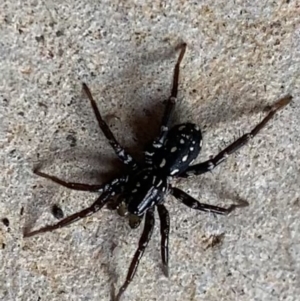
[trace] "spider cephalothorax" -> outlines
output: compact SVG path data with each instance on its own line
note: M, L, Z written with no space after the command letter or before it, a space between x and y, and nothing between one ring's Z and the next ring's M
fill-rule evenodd
M67 182L37 170L33 171L38 175L51 180L68 188L99 193L98 199L89 207L65 218L53 225L49 225L34 231L25 231L24 236L29 237L39 233L48 232L68 225L80 219L90 215L98 211L113 198L116 196L116 202L113 209L118 209L120 215L128 215L130 227L134 228L140 225L141 221L145 219L143 232L140 239L138 248L131 263L126 279L114 300L119 300L121 296L135 275L139 262L152 235L154 226L154 208L156 207L159 215L161 231L161 252L164 274L168 277L168 251L170 222L168 212L164 204L166 194L170 194L189 207L197 210L219 214L228 214L236 208L248 205L243 201L238 204L234 204L226 208L201 203L180 189L170 185L170 179L174 177L185 178L189 176L198 175L210 171L222 162L226 160L227 156L238 150L261 131L278 110L291 102L292 96L286 96L275 103L270 109L266 117L248 133L239 138L210 160L194 165L190 165L199 154L202 144L201 132L197 125L190 123L176 125L169 130L170 120L177 101L177 96L179 72L179 66L186 49L186 43L180 46L181 51L175 67L171 95L166 104L159 134L150 146L146 147L144 162L138 162L131 157L117 141L102 117L88 87L83 83L83 88L90 101L100 127L116 154L123 163L128 166L128 170L125 174L106 183L98 185L93 185Z

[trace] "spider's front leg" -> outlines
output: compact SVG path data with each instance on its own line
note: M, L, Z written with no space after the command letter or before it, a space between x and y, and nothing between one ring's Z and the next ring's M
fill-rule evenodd
M160 132L158 136L152 144L150 148L145 151L146 157L146 162L150 164L152 163L151 157L157 148L161 148L166 138L169 128L171 118L177 101L178 85L179 78L180 64L184 56L186 49L186 44L184 43L177 48L181 49L177 62L174 69L173 79L173 83L172 87L171 94L167 101L162 119L161 125Z
M221 163L226 160L227 157L237 151L243 146L245 145L261 131L266 125L274 116L276 112L288 104L289 104L293 97L289 95L282 98L275 103L271 108L268 114L253 130L239 138L223 150L217 155L213 158L202 163L190 166L186 169L187 170L178 176L185 178L194 175L199 175L207 172L213 169Z
M87 184L72 182L62 180L55 176L49 175L45 173L38 170L39 169L35 169L34 168L33 173L39 176L47 179L52 181L53 182L62 186L73 190L82 191L97 192L101 193L107 183L103 184Z
M47 225L37 230L29 231L25 228L23 233L24 237L30 237L41 233L50 232L60 228L65 227L77 221L93 214L103 208L105 204L109 201L110 197L116 194L120 193L121 188L126 178L120 178L113 180L110 184L106 184L103 192L97 200L89 207L73 214L63 219L57 223L52 225Z
M84 82L83 84L83 89L89 99L100 128L107 139L108 139L109 143L114 150L116 154L123 163L130 166L130 167L134 169L137 168L137 164L130 154L128 154L124 149L118 142L109 128L107 124L102 117L100 113L96 103L88 87Z

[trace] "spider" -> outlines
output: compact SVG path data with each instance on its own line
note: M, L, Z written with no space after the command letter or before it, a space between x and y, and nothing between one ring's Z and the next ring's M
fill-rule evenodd
M52 225L48 225L37 230L30 231L24 230L24 237L30 237L40 233L49 232L69 225L74 222L91 215L98 211L111 200L115 199L113 207L121 215L127 215L130 227L136 229L144 219L144 228L136 251L128 271L126 279L117 294L115 300L119 300L135 275L140 261L151 238L155 224L154 211L157 207L160 224L162 269L164 274L167 278L169 274L168 264L169 260L169 237L170 221L169 214L164 204L165 196L170 194L190 208L211 213L226 215L239 207L244 207L248 205L244 200L237 204L233 204L227 208L201 203L180 189L172 186L170 182L173 177L185 178L211 171L224 161L229 156L246 144L263 129L279 109L287 105L293 99L289 95L281 99L269 108L269 112L264 119L249 132L236 140L214 157L202 163L191 165L192 161L197 158L202 146L202 136L199 127L192 123L185 123L169 128L171 119L177 100L178 84L180 64L186 51L186 43L179 47L180 53L174 69L171 94L166 103L159 133L157 137L150 145L146 146L144 153L144 162L138 162L119 144L101 115L87 85L83 83L83 89L89 100L101 130L118 157L129 168L124 174L103 184L96 185L68 182L42 172L37 169L33 173L70 189L100 193L100 195L91 206L79 212L73 214Z

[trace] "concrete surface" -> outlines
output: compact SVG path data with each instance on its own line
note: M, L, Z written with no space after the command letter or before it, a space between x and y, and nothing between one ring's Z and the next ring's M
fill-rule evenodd
M300 206L299 191L300 133L299 129L300 103L300 1L85 1L0 1L0 145L1 181L0 217L9 219L9 227L0 222L0 300L79 301L110 300L111 282L120 287L136 247L141 228L131 232L126 221L107 209L64 229L24 240L21 234L25 225L37 227L56 220L51 213L51 205L58 204L67 215L87 206L96 198L96 194L72 191L33 175L31 168L39 163L43 171L74 181L98 183L123 171L99 129L88 102L81 93L81 81L88 83L104 115L119 140L134 154L139 156L143 145L153 138L159 126L164 100L168 97L176 54L173 48L183 40L189 45L182 65L180 99L174 122L189 120L199 124L204 132L204 148L198 160L205 160L241 133L251 129L264 115L263 108L289 92L294 96L293 103L278 114L266 129L248 145L212 173L187 180L178 181L177 185L200 200L212 204L229 205L239 197L249 201L250 207L236 211L228 217L217 217L192 211L169 196L166 201L171 215L170 278L165 279L160 269L160 235L157 221L154 236L141 263L136 277L122 300L272 301L283 300L300 300ZM212 237L224 233L222 243L209 247Z

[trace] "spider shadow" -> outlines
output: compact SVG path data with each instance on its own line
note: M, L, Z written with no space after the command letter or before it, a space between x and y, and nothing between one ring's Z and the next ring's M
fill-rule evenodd
M25 223L23 227L23 233L25 233L32 229L35 225L37 220L41 217L41 211L36 209L38 208L42 208L42 212L45 207L49 207L50 204L46 201L44 200L51 200L56 190L54 186L47 185L46 187L40 184L38 184L33 186L33 193L32 193L34 201L26 205L26 209L27 213L25 217Z
M87 150L80 146L75 148L65 149L59 152L53 153L50 151L41 149L38 155L38 158L31 158L31 163L34 169L45 170L49 166L61 166L64 164L72 165L76 162L76 168L71 177L71 179L69 175L65 180L75 182L76 178L80 178L80 181L85 182L91 184L99 184L119 175L125 168L123 164L112 154L104 154L93 152L87 152ZM83 168L88 165L94 167L86 171L82 172ZM102 172L97 168L95 166L100 166L106 172ZM56 174L54 175L58 177L64 177L60 175ZM84 180L82 180L84 173Z
M160 123L164 108L163 101L168 95L171 85L171 81L177 52L175 47L161 47L150 52L141 50L141 55L137 52L124 54L125 57L129 57L125 66L120 70L116 74L114 68L99 85L103 87L99 92L91 90L94 97L98 105L100 112L102 111L99 97L104 95L105 101L108 103L117 97L114 95L124 95L126 98L125 102L129 104L129 111L131 108L131 114L126 114L126 107L124 111L121 102L120 105L121 109L116 108L113 113L109 112L104 118L108 124L108 117L112 115L118 118L125 110L125 117L122 121L129 127L132 132L131 139L127 145L121 145L139 160L142 160L142 153L144 146L154 139L158 132L160 127ZM140 83L144 73L149 70L148 66L153 64L158 65L163 61L172 58L173 63L168 76L171 79L167 82L168 87L163 95L156 95L153 97L151 89L144 89L138 93ZM89 126L96 126L95 118L88 101L85 95L81 91L76 98L84 99L87 101L75 101L76 112L80 112L80 119L82 119L82 115L90 117L85 118L85 122L88 122ZM116 136L128 136L128 131L124 133L124 127L121 127L118 131L113 131ZM97 125L97 131L100 131L98 127ZM141 96L143 100L141 104Z
M180 123L191 122L200 124L200 125L204 131L210 128L215 128L221 124L225 124L232 120L243 118L243 116L249 116L257 114L263 114L268 109L267 105L260 104L254 105L248 102L242 108L241 106L237 107L233 106L227 101L220 102L217 100L211 105L217 109L214 114L206 103L198 114L193 113L193 108L187 110L191 112L191 113L186 114L184 120L176 111L171 122L171 126ZM143 112L138 113L131 119L129 123L135 137L135 144L129 146L130 152L136 156L140 161L142 158L141 154L145 147L150 144L159 133L161 120L163 115L164 105L162 101L157 101L144 108ZM178 109L184 105L184 100L179 103Z
M131 152L139 157L142 149L158 135L163 114L164 109L163 100L166 100L170 95L170 90L172 83L172 76L175 64L176 51L174 46L172 51L167 51L163 49L158 50L148 54L147 56L144 52L142 56L136 55L133 65L121 71L117 78L125 78L130 74L131 78L130 83L139 83L140 75L138 64L145 66L150 63L156 63L172 57L172 62L169 66L169 75L163 78L160 82L164 82L166 88L162 91L160 96L151 97L151 95L143 95L146 105L132 117L128 118L127 122L132 130L135 143L131 144L128 148ZM174 124L182 119L181 114L186 118L181 122L193 122L197 123L204 128L215 128L220 124L225 124L229 121L242 118L242 117L266 112L269 106L262 101L254 101L255 97L240 95L233 98L231 94L227 99L227 95L214 99L209 102L204 102L199 106L195 108L195 104L190 104L184 100L184 95L181 95L171 124ZM130 103L140 103L141 101L130 86L123 85L119 94L128 96ZM179 90L181 85L184 81L184 65L181 69L181 78L179 84ZM110 86L113 90L117 85L110 82L109 87L105 87L105 92Z
M172 122L174 125L176 120L182 119L178 112L188 111L183 122L190 121L197 123L199 119L202 128L215 127L221 123L225 123L232 119L239 118L245 115L251 115L265 111L266 106L261 104L255 105L249 98L238 104L236 100L219 99L215 99L209 103L204 103L200 106L196 108L184 101L184 96L178 104ZM166 84L166 90L162 92L162 96L157 96L153 99L150 95L143 95L145 100L142 110L136 113L133 105L134 116L126 117L125 122L132 129L131 141L124 147L139 160L142 160L142 152L147 144L148 144L158 135L163 114L164 108L163 100L169 97L169 91L172 84L172 76L168 76L168 79L163 80ZM108 76L109 80L105 80L102 84L104 88L100 94L105 94L110 89L114 91L118 90L117 95L126 95L126 98L130 99L130 104L141 104L140 96L135 94L135 90L130 85L140 82L141 69L153 63L158 63L168 58L172 57L172 64L170 64L170 75L173 74L175 63L176 54L175 47L170 48L162 47L151 52L143 51L140 56L138 53L130 54L131 59L131 63L129 67L125 67L116 74L114 74L114 81ZM101 132L98 127L88 101L76 101L77 112L84 112L84 115L89 116L85 121L91 126L97 127L97 131ZM116 166L117 159L110 166L120 169L121 165ZM117 131L121 137L124 132L124 127ZM113 94L105 99L107 101L114 98ZM80 93L77 98L86 98ZM102 136L100 139L104 142L106 139ZM99 161L99 166L103 165L103 161ZM94 96L97 101L97 92ZM181 83L185 79L181 77ZM124 83L120 86L118 82ZM125 136L129 135L125 131ZM86 149L85 153L89 152Z
M179 103L176 111L175 109L174 119L184 122L189 121L198 124L201 128L205 130L209 129L213 130L220 126L229 124L233 121L241 119L245 117L255 115L257 114L262 115L266 113L270 108L269 104L268 104L262 100L258 103L251 98L249 98L240 102L235 98L226 99L224 95L222 97L213 99L209 102L202 102L199 106L195 106L195 104L187 103L183 100ZM184 120L182 117L183 114Z
M118 176L122 173L123 165L117 158L114 158L110 155L104 155L100 157L99 154L93 153L92 156L87 157L84 149L80 147L66 149L58 153L54 153L46 149L45 150L41 149L35 158L29 158L32 166L32 170L37 169L55 176L63 180L73 182L81 182L89 184L100 184ZM37 183L33 187L33 197L34 201L27 204L27 210L31 214L27 214L24 230L28 230L34 227L36 221L45 210L45 208L49 208L53 201L54 197L58 192L57 187L61 187L61 189L70 190L48 180L33 174L33 176L37 178ZM78 162L78 158L80 162L72 173L72 176L68 175L66 178L63 173L49 172L47 171L48 167L54 166L62 166L67 163L73 165L74 161ZM86 172L81 172L86 165L93 166L102 166L106 172L102 172L95 168L90 169ZM111 167L118 167L115 169ZM38 208L42 208L39 211ZM64 200L58 201L63 202Z

